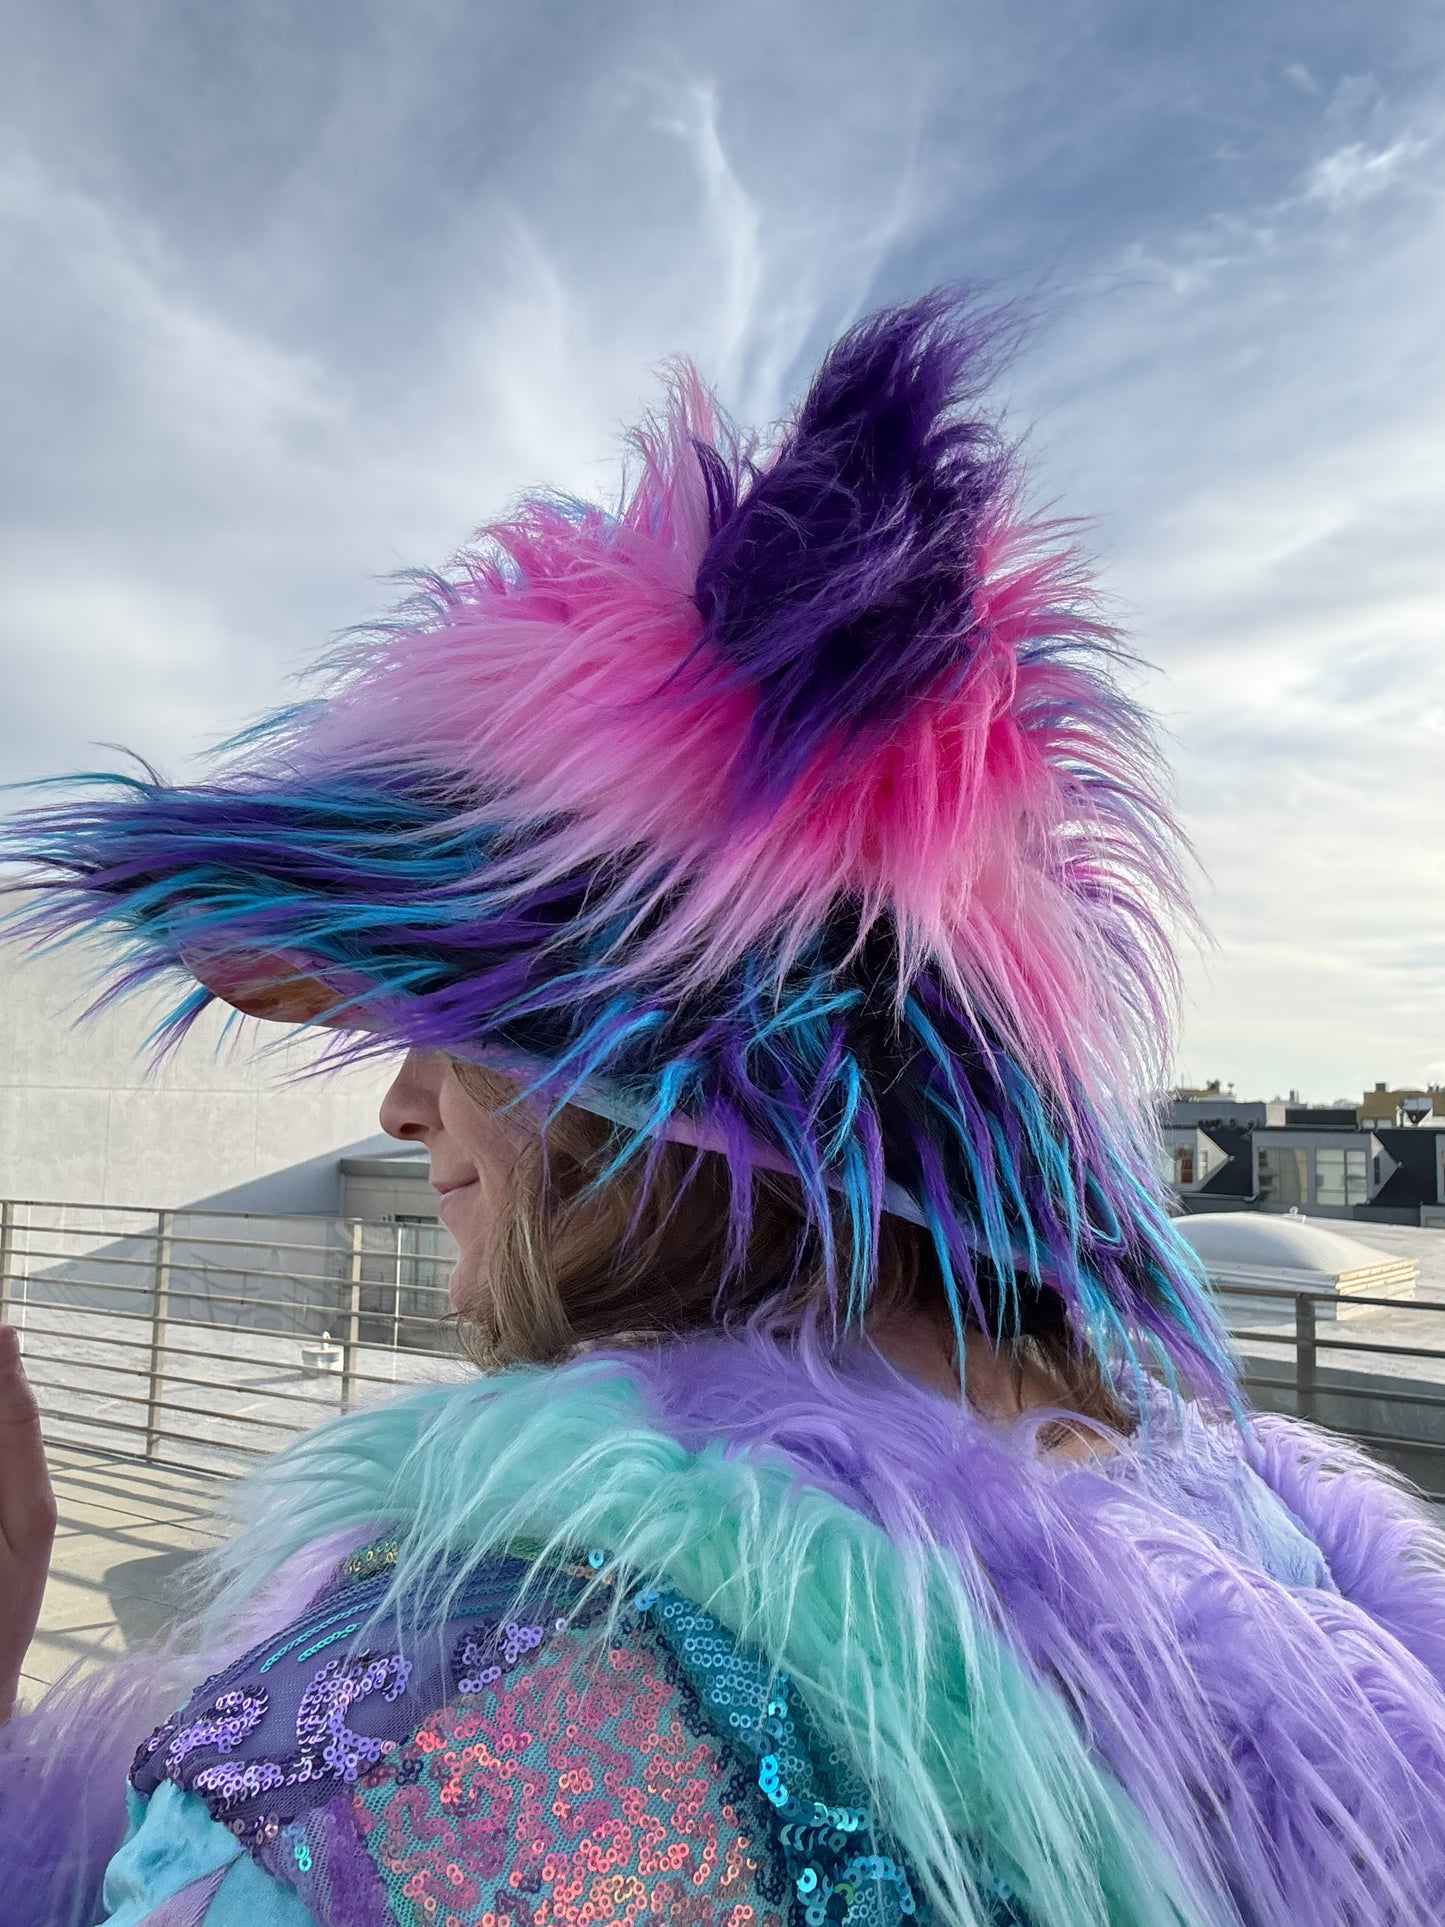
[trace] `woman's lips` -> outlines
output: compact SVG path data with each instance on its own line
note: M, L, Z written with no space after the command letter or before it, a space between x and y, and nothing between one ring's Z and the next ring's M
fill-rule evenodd
M448 1185L434 1186L438 1194L438 1214L446 1222L448 1207L452 1200L474 1188L477 1182L475 1178Z

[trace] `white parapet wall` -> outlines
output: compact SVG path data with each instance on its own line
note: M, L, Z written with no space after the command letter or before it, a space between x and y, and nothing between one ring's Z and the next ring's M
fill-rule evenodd
M376 1111L390 1072L381 1065L294 1082L318 1051L307 1038L268 1050L283 1034L279 1027L235 1023L228 1032L221 1012L207 1012L175 1055L159 1071L148 1067L145 1038L159 1011L155 1000L130 999L75 1027L95 988L93 972L75 949L28 960L13 943L0 941L0 1197L174 1208L203 1203L228 1210L320 1214L342 1211L340 1158L398 1148L380 1134Z

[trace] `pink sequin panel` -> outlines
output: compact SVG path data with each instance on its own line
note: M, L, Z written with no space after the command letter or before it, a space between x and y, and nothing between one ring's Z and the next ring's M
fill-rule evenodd
M664 1663L643 1641L608 1647L571 1632L550 1642L542 1660L427 1718L410 1741L364 1774L353 1797L357 1826L406 1927L578 1927L655 1919L706 1927L783 1927L788 1914L783 1877L746 1776L722 1759Z

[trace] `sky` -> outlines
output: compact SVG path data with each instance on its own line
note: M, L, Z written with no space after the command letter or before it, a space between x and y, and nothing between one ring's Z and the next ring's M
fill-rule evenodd
M999 400L1033 452L1040 498L1087 517L1107 592L1146 664L1139 687L1166 727L1208 941L1187 946L1180 1079L1232 1081L1241 1095L1357 1096L1362 1086L1445 1078L1445 867L1445 10L1413 0L1215 0L1208 8L1169 0L611 0L603 7L544 0L251 0L223 9L181 0L0 0L0 781L95 765L122 743L179 776L205 746L272 703L330 635L391 605L390 571L439 562L529 483L609 495L623 426L657 398L659 363L686 351L746 420L781 415L832 335L870 307L960 279L1024 302L1033 319Z

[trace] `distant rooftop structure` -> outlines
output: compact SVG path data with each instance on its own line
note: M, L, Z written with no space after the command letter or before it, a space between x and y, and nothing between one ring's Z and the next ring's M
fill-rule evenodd
M1361 1128L1378 1126L1445 1126L1445 1089L1435 1085L1392 1088L1382 1081L1375 1084L1373 1091L1365 1093L1356 1115Z
M1200 1086L1183 1086L1170 1093L1161 1110L1161 1173L1185 1212L1298 1212L1417 1225L1445 1225L1445 1088L1436 1085L1396 1087L1381 1082L1357 1105L1342 1099L1326 1105L1303 1104L1294 1090L1286 1098L1241 1099L1219 1079Z
M1416 1259L1389 1254L1299 1215L1266 1216L1251 1210L1190 1217L1180 1222L1180 1231L1204 1264L1215 1288L1283 1285L1328 1299L1347 1296L1392 1297L1412 1294L1420 1271Z

